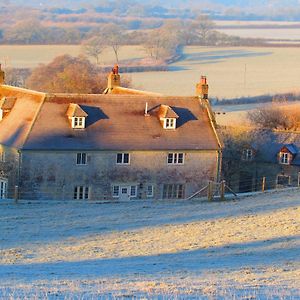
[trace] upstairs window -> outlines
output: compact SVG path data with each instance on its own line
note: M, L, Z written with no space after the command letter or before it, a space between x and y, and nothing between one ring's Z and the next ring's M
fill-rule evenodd
M184 164L184 153L168 153L167 164L172 165L180 165Z
M280 152L279 161L281 164L289 164L289 153L284 152Z
M117 153L116 159L116 163L119 164L129 164L130 162L130 157L129 153Z
M242 155L242 159L245 161L251 161L253 158L253 150L251 149L244 149Z
M85 127L85 117L73 117L72 120L72 128L77 129L84 129Z
M174 118L166 118L164 121L164 128L167 129L176 129L176 119Z
M87 163L87 154L85 153L77 153L77 157L76 164L79 165L86 165Z

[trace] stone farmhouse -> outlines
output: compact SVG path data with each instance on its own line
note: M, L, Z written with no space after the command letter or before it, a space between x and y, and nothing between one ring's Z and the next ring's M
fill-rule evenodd
M264 130L254 130L246 137L244 142L238 144L231 141L231 145L226 145L224 149L223 158L223 168L227 183L235 192L248 192L261 190L263 180L266 189L271 189L292 186L300 186L300 134L296 132Z
M121 87L118 66L108 75L108 85L104 94L50 94L4 85L4 71L0 73L0 198L41 199L66 200L79 199L102 200L157 199L171 199L186 198L202 188L210 180L218 180L220 173L222 145L215 129L215 123L208 99L208 85L204 76L196 87L196 95L191 97L165 96Z

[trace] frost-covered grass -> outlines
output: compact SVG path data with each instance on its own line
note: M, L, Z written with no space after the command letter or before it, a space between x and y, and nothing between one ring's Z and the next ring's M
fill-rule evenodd
M299 241L300 223L299 190L285 192L279 192L225 202L174 201L170 202L135 201L126 203L25 201L16 204L9 201L0 201L0 299L129 299L133 298L178 299L300 299L300 245Z

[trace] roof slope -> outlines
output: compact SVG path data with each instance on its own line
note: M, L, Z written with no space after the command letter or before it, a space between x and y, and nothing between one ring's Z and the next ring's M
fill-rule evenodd
M14 102L13 108L8 115L3 118L0 123L0 143L4 145L17 148L21 148L24 144L32 126L35 118L44 99L45 94L29 90L13 87L2 85L0 85L0 98L5 97L15 99L15 104Z
M47 96L25 144L23 149L56 150L68 150L72 149L93 150L215 150L220 148L205 107L201 106L197 97L158 97L142 95L76 95L56 94ZM75 130L70 127L66 113L70 103L77 103L88 115L86 122L86 130ZM166 130L161 127L157 114L161 104L170 106L179 117L176 130ZM146 101L148 105L149 116L144 115Z

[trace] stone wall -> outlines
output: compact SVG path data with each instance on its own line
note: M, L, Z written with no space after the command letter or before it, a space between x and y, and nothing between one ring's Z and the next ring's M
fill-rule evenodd
M22 184L20 188L20 196L24 199L54 199L61 200L74 199L74 186L89 186L90 190L90 199L95 200L112 200L112 186L122 184L137 185L137 198L145 199L147 185L151 184L154 188L154 199L158 199L162 198L162 188L163 184L184 184L186 197L203 187L209 179L216 179L217 173L217 160L218 156L217 151L199 151L185 152L185 161L183 165L167 165L167 159L168 151L134 151L130 152L130 165L116 165L116 156L117 152L87 152L87 165L76 165L76 158L77 152L71 151L48 151L39 152L35 151L23 151L22 156L22 163L20 180Z

